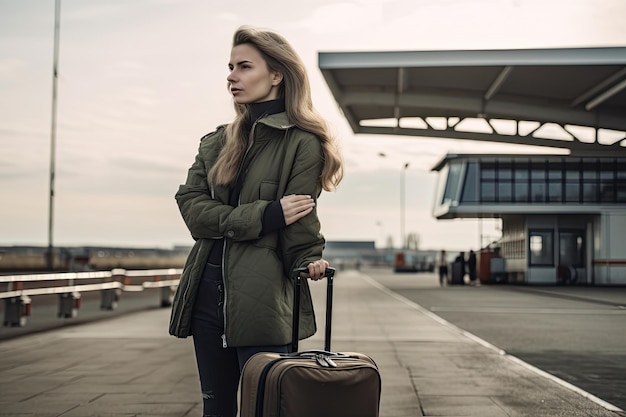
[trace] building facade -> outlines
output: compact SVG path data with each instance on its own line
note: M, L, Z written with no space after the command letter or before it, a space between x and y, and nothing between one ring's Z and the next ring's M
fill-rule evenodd
M502 218L502 236L499 242L500 254L504 259L509 282L540 284L571 283L597 285L626 284L626 158L604 156L524 155L448 155L432 169L440 174L434 202L433 215L439 219L466 218Z

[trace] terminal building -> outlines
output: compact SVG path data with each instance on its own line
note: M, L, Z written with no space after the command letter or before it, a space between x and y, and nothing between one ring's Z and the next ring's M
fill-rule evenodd
M473 218L499 218L502 222L502 235L497 244L497 251L485 247L480 257L497 257L508 282L540 284L626 285L626 48L591 48L511 50L375 52L328 52L319 54L319 67L354 133L462 139L545 147L554 153L478 154L447 154L432 169L439 174L432 214L438 219ZM488 269L490 263L480 261L480 268Z

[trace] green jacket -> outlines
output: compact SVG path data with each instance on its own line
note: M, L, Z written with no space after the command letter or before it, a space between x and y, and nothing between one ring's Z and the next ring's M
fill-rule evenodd
M189 255L178 286L173 304L169 333L180 338L191 335L191 318L197 290L210 249L216 240L225 238L222 264L225 287L225 346L242 346L286 345L291 342L293 287L292 270L321 258L325 242L321 232L316 210L294 223L278 231L261 236L263 214L269 203L290 194L306 194L318 198L321 192L320 176L323 166L323 154L320 140L314 135L289 124L285 113L277 113L259 120L252 129L253 143L244 158L247 166L238 207L228 206L229 192L228 187L213 187L208 184L207 173L216 160L222 146L224 131L223 126L202 138L195 162L189 170L186 183L179 188L176 198L182 217L196 242ZM299 339L314 335L316 327L310 291L307 282L303 280L301 300Z

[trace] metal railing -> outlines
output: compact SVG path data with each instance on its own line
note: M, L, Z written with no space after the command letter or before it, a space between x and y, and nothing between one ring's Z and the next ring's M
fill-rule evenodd
M108 271L60 273L0 276L0 299L4 299L5 307L4 326L26 326L27 318L31 313L31 297L55 294L59 294L59 305L58 316L68 318L75 317L80 307L80 294L84 292L101 291L101 309L110 310L116 309L121 292L136 292L148 289L161 288L161 306L165 307L171 305L174 292L183 269L169 269L135 270L115 269ZM89 280L102 282L85 282Z

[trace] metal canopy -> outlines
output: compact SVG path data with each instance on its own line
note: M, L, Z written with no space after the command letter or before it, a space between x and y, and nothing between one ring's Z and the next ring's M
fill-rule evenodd
M357 52L319 52L319 67L330 89L352 129L356 133L420 136L477 140L563 148L579 154L613 152L626 153L626 47L595 48L494 50Z

